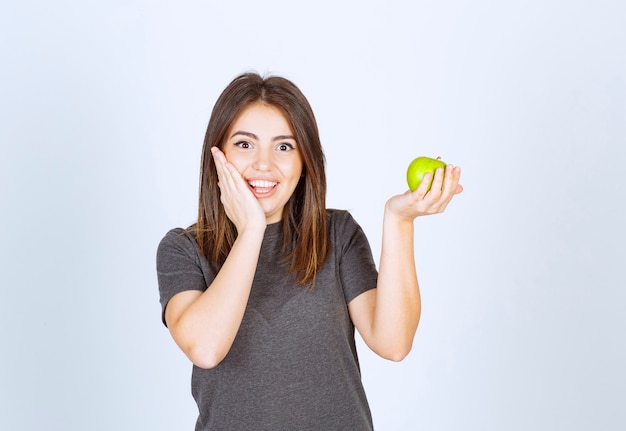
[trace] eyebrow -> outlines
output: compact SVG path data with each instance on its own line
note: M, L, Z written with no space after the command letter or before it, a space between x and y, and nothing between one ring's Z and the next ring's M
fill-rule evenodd
M244 131L237 131L232 134L231 138L236 137L234 136L241 135L245 136L258 140L258 136L253 133ZM272 141L287 140L285 139L292 140L296 140L294 136L288 135L279 135L272 138Z

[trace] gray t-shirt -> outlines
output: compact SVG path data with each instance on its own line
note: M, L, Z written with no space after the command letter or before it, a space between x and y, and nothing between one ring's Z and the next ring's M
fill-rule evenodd
M373 429L371 414L362 384L354 336L354 327L348 314L347 303L363 292L376 287L377 272L369 244L363 231L347 211L328 210L330 235L332 247L328 260L319 272L313 289L296 285L286 265L281 264L282 229L281 222L267 226L248 304L239 331L229 352L222 362L213 369L202 369L193 365L192 392L200 410L195 430L277 431L288 430L359 431ZM186 290L204 291L216 276L216 269L200 254L192 232L178 228L168 232L159 245L157 255L157 268L162 311L172 296Z

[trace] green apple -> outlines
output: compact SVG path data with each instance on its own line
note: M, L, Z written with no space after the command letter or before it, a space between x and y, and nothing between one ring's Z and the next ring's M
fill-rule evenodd
M422 181L425 174L429 172L433 175L427 190L431 190L430 189L436 168L446 168L446 163L440 160L440 156L435 159L429 157L421 156L414 159L410 164L407 170L407 182L411 191L415 191L419 186Z

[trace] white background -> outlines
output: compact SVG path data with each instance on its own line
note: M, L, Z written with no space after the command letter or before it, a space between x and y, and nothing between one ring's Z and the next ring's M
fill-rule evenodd
M380 247L382 208L387 197L405 191L405 167L417 155L432 155L461 166L464 189L443 215L416 220L416 256L423 296L423 316L411 355L401 363L386 362L361 347L362 374L378 430L625 430L626 396L624 175L626 134L626 7L621 0L522 1L462 0L293 2L289 1L3 1L0 10L0 281L1 285L0 430L192 430L197 410L190 394L190 366L161 323L155 269L155 246L169 228L191 224L195 218L200 151L206 124L216 97L235 75L250 70L287 76L304 91L316 112L327 158L329 191L328 206L349 209L366 230L377 258Z

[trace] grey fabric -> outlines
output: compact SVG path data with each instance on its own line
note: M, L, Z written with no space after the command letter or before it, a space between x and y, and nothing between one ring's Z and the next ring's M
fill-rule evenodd
M281 430L347 430L356 431L373 429L372 419L362 384L354 337L354 327L349 317L347 303L360 294L376 286L377 272L368 242L362 230L347 211L329 210L329 227L333 251L320 271L313 289L296 285L286 266L281 264L281 226L278 222L267 227L247 308L239 331L231 349L223 361L214 369L203 369L193 366L192 379L192 393L200 409L196 430L276 431ZM169 231L158 246L157 269L161 302L164 311L169 299L177 293L191 289L203 291L215 277L216 271L199 252L192 233L179 228Z

